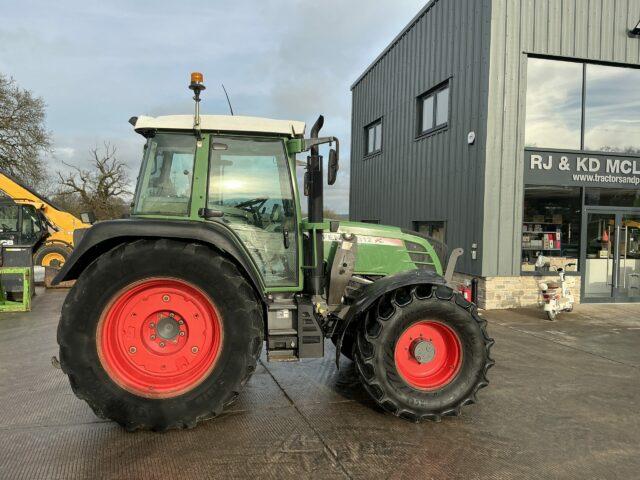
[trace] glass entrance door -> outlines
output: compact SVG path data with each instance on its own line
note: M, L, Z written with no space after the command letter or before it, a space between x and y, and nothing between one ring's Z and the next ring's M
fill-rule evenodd
M614 279L614 296L622 301L629 300L640 299L640 215L619 214L619 223L616 228L618 232L617 241L617 262L616 275Z
M586 230L586 257L584 261L584 281L583 291L586 299L599 299L606 300L612 298L615 236L616 232L616 213L587 213Z
M640 214L632 214L621 211L616 212L586 211L586 231L584 261L584 284L583 289L585 300L600 301L640 301Z

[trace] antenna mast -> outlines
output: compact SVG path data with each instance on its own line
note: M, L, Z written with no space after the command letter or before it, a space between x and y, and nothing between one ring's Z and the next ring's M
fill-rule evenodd
M221 84L227 100L229 106L230 112L233 117L234 114L233 109L228 95L225 87L224 84Z

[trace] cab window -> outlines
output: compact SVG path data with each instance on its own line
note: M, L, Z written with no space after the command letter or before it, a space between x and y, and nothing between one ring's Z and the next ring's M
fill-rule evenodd
M134 214L155 214L185 216L189 214L191 191L196 145L196 138L192 133L186 134L177 134L163 133L150 138L145 148L145 154L141 173L142 177L136 195Z

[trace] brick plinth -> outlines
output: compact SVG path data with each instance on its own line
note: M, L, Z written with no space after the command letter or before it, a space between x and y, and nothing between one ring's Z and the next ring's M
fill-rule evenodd
M498 309L515 308L529 306L536 306L541 299L538 283L542 281L558 281L558 275L542 276L534 276L494 277L478 277L478 307L484 309ZM581 276L567 276L566 279L576 304L580 303ZM472 279L470 275L455 273L453 281L457 283L463 283Z

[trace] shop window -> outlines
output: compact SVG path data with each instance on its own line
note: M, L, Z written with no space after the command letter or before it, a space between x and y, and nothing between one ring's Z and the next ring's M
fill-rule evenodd
M636 189L606 188L585 188L585 205L605 206L628 207L640 207L640 190Z
M640 69L616 67L603 65L587 64L585 82L585 117L584 150L636 154L640 154L640 124L638 111L640 103Z
M564 268L567 272L578 271L580 251L581 189L577 187L525 186L522 232L522 272L531 272L546 273L555 271L560 267Z
M366 137L366 154L368 155L376 153L381 151L382 145L382 120L380 119L375 122L365 127Z
M414 231L424 234L444 244L445 243L446 225L445 221L413 221L413 227Z
M418 98L418 114L419 124L418 135L426 134L438 129L447 127L449 116L449 81L448 81L430 90Z
M529 147L579 150L581 146L582 100L582 75L583 65L579 63L552 60L537 58L529 58L527 66L527 81L525 139L525 146Z

